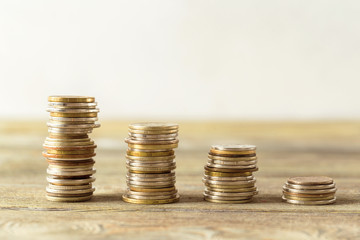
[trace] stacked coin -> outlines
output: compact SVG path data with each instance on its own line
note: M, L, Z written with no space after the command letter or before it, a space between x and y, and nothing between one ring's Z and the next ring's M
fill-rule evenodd
M71 202L80 201L85 201L90 199L95 189L93 188L92 183L95 179L92 175L97 171L93 168L96 144L89 138L88 134L92 132L92 129L100 126L100 124L96 123L99 110L95 101L94 97L70 96L50 96L48 99L48 106L47 111L50 112L50 119L48 123L47 122L49 135L46 139L44 145L45 150L42 155L47 159L49 165L47 171L48 175L47 179L48 183L46 190L48 200L53 201Z
M334 203L336 199L335 195L336 189L333 179L323 176L313 176L311 177L297 177L289 178L283 187L283 194L282 199L288 203L304 205L322 205Z
M208 155L208 161L205 167L205 174L203 180L205 185L204 198L206 201L218 203L246 203L252 201L253 196L258 193L257 189L255 185L256 180L252 173L258 170L257 166L256 147L252 145L216 145L212 146Z
M178 124L166 123L137 123L129 125L129 137L124 140L128 145L126 166L128 170L126 178L128 187L126 192L123 196L123 200L130 203L147 204L157 204L172 203L179 200L179 196L175 186L175 169L176 167L174 150L178 145Z

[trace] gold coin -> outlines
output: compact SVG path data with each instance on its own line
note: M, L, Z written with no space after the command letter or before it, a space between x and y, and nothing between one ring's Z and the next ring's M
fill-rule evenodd
M152 152L147 152L135 151L127 150L127 154L131 156L146 157L155 157L166 156L170 156L174 155L174 151L172 150L168 151Z
M312 176L308 177L293 177L288 179L287 182L292 184L303 185L324 185L331 184L333 183L333 179L329 177L323 176Z
M45 149L61 151L62 150L70 151L73 150L92 150L93 153L94 151L97 146L98 145L91 144L93 145L58 145L60 144L54 145L48 145L44 144L43 146Z
M88 103L77 103L59 102L49 102L48 105L49 107L58 108L69 108L74 109L78 108L89 109L96 108L97 104L96 102Z
M204 167L206 171L216 172L227 173L239 173L250 172L254 172L258 170L258 168L257 167L253 168L243 169L225 168L217 168L205 166L206 167Z
M258 192L258 190L255 186L251 187L247 187L241 188L243 187L237 188L228 189L220 188L213 188L205 186L205 191L217 192L222 193L235 193L252 192Z
M334 195L330 195L325 197L310 197L312 198L306 197L296 197L294 196L284 195L282 196L286 198L287 199L291 200L306 201L314 201L329 200L334 198Z
M287 199L283 197L281 198L286 202L294 204L303 205L325 205L335 203L336 199L336 197L333 197L335 198L329 200L313 201L303 201Z
M93 157L96 156L96 153L88 154L71 154L67 155L63 154L50 154L46 152L43 152L42 155L47 158L54 159L74 159L72 160L79 159L88 159Z
M51 111L50 116L55 117L65 117L78 118L93 117L97 117L97 113L96 112L94 113L64 113L52 112Z
M86 141L90 138L89 137L87 134L59 134L51 133L50 132L49 137L52 141L80 141L80 139L84 139L84 141Z
M70 142L52 141L54 142L45 141L44 145L42 146L51 147L88 147L86 146L96 147L96 145L94 145L94 141L74 141Z
M77 202L90 200L92 197L92 195L88 196L80 197L58 197L48 196L47 194L46 198L50 201L61 202Z
M233 204L249 203L250 202L253 200L252 198L244 200L223 200L211 199L207 197L204 197L204 201L205 200L209 202L218 203Z
M129 125L129 129L142 130L169 130L178 129L179 125L175 123L170 123L152 122L144 122L142 123L134 123Z
M204 192L203 196L210 199L215 200L220 200L231 201L236 200L234 201L241 200L246 200L250 199L255 195L251 193L246 195L247 196L231 196L233 197L223 196L213 195L205 193Z
M131 198L126 195L122 195L124 196L122 197L125 202L139 204L161 204L174 203L178 201L180 196L178 195L176 195L176 197L168 199L154 200L156 199L135 199Z
M255 150L251 150L237 151L218 150L214 149L210 149L210 152L217 155L236 155L234 156L239 155L246 155L255 154L256 152Z
M229 185L215 184L205 183L205 186L209 188L214 188L229 189L233 189L246 188L250 188L255 186L253 182L253 184L249 184L233 185Z
M248 197L256 195L258 192L257 190L253 191L243 192L225 192L211 191L207 189L203 192L206 193L208 195L218 196L227 197Z
M148 145L132 144L128 144L128 147L131 148L138 149L155 150L164 150L173 149L178 147L178 144L171 144L155 145Z
M221 172L217 172L209 170L206 170L205 168L205 174L210 176L219 177L242 177L251 176L252 174L252 172L248 172L234 173Z
M47 153L50 154L54 154L65 155L70 154L68 155L77 154L92 154L94 153L94 149L92 147L91 149L83 150L59 150L47 149Z
M175 155L168 156L152 157L142 157L126 155L126 158L130 160L137 161L143 161L147 162L156 161L154 162L159 161L169 161L175 159Z
M49 102L56 102L73 103L90 103L95 102L95 98L94 97L84 96L62 96L58 95L60 96L49 96L48 99Z

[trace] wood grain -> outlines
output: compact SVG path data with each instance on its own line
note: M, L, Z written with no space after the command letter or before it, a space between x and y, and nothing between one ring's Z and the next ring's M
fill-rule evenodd
M94 198L90 202L78 203L55 203L45 200L46 172L47 163L41 155L42 144L47 134L45 121L26 122L0 121L0 239L63 239L67 238L90 239L257 239L360 239L360 122L298 122L288 123L244 122L240 123L232 122L213 123L209 122L180 122L180 144L177 150L177 186L181 195L181 201L175 204L146 206L129 204L121 201L121 196L125 188L125 153L126 145L123 140L127 135L127 121L102 122L102 127L95 130L91 136L98 145L96 160L96 189ZM202 198L203 184L201 180L207 153L212 143L245 143L258 145L259 169L255 174L260 192L252 204L227 205L204 202ZM334 178L338 188L336 204L327 206L297 206L281 202L281 187L289 176L324 175Z

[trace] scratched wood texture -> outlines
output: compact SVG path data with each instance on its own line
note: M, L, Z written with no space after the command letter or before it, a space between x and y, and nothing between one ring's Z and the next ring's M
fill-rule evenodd
M180 145L176 152L177 156L177 186L181 195L180 203L164 205L135 205L122 202L121 196L125 188L125 161L124 156L126 145L123 140L127 135L127 124L131 121L122 121L102 122L102 127L95 130L91 136L98 145L96 160L96 189L94 198L90 202L76 203L56 203L45 200L46 172L47 163L41 155L43 141L47 134L45 121L34 122L0 121L0 239L141 239L293 239L360 239L360 122L271 123L257 122L229 123L180 122ZM259 170L256 175L260 192L253 203L228 205L207 203L202 200L203 185L201 180L209 146L215 143L250 143L258 146ZM334 178L338 188L336 204L327 206L297 206L281 202L281 188L288 176L326 175Z

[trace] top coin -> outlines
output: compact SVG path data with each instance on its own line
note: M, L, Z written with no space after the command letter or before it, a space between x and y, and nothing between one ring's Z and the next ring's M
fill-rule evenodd
M48 99L49 102L59 102L76 103L90 103L95 102L95 98L94 97L84 96L78 96L62 95L64 96L58 95L54 95L56 96L49 96Z
M225 151L254 151L256 150L256 146L252 145L246 145L233 144L229 145L212 145L211 148L216 150Z
M303 185L320 185L331 184L333 183L333 179L329 177L323 176L311 176L307 177L293 177L288 179L287 182L292 184Z
M167 130L178 129L179 125L175 123L170 123L152 122L145 122L141 123L134 123L129 125L130 130L131 129L138 130Z

